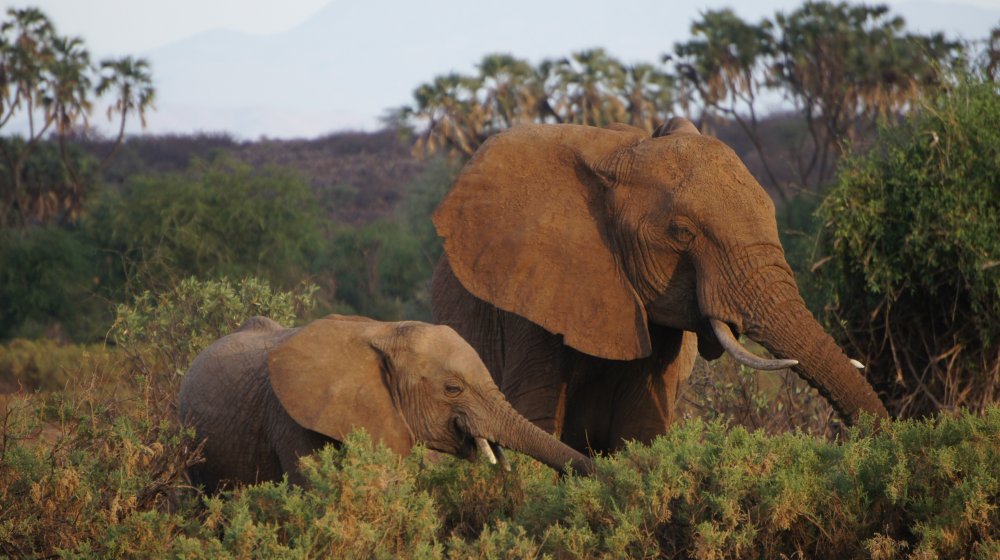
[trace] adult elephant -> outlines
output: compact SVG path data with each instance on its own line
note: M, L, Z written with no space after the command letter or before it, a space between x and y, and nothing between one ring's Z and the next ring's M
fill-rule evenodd
M572 125L521 125L494 136L472 157L435 213L434 222L445 248L431 284L434 321L454 327L479 353L504 393L520 413L577 449L615 450L627 439L646 441L664 432L673 419L678 383L691 372L696 353L713 360L727 350L739 361L761 370L793 366L796 372L819 390L848 422L864 411L884 418L888 414L872 388L805 306L779 241L773 203L732 150L716 139L700 135L691 122L676 117L652 136L625 124L602 128ZM744 333L779 359L761 359L740 346L732 331Z

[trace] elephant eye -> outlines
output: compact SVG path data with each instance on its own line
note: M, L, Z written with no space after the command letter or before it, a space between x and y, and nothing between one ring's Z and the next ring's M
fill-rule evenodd
M451 397L455 397L459 395L463 392L463 388L459 385L455 383L451 382L446 382L444 386L444 390L447 396Z
M688 248L694 239L695 235L691 227L683 223L675 221L670 224L668 231L671 237L684 249Z

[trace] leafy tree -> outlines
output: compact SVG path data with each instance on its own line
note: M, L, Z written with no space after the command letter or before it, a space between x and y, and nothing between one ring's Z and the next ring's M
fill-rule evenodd
M107 191L94 203L93 216L86 226L113 258L111 275L126 281L130 287L148 289L174 286L180 279L190 276L201 278L259 276L282 285L292 285L307 271L318 248L321 232L316 200L303 178L289 171L274 167L259 170L225 157L220 157L210 164L201 162L188 172L130 179L120 192Z
M385 320L413 319L430 320L429 284L433 270L442 251L441 243L431 222L431 214L449 187L457 170L452 162L442 157L434 160L415 182L409 185L399 206L392 217L357 227L342 225L335 229L328 249L317 262L316 269L332 272L336 302L348 308L341 311L358 313Z
M828 181L843 148L858 142L862 135L869 134L878 119L902 115L924 90L941 85L950 62L960 49L958 43L946 41L941 34L921 35L904 32L904 18L890 15L888 7L824 2L807 2L791 13L777 13L773 21L766 19L755 25L745 22L728 9L707 12L691 26L693 38L674 47L673 65L683 86L699 104L704 118L720 116L735 121L752 142L769 181L786 205L797 189L820 190ZM781 94L795 103L796 111L804 120L808 134L804 142L791 142L797 184L783 184L777 167L784 154L764 149L759 123L759 101L763 93Z
M11 175L0 172L0 192L12 193L19 190L19 216L28 220L24 225L53 223L68 225L79 218L87 192L79 186L94 184L99 170L99 161L73 143L62 146L48 142L42 142L35 145L21 164L20 186L15 189L11 183ZM25 149L24 139L17 137L0 137L0 153L10 153ZM0 162L0 171L5 166Z
M300 285L289 291L274 290L267 281L251 277L233 281L226 279L200 281L194 278L183 279L178 284L158 293L143 291L129 301L116 306L114 321L109 333L111 339L124 351L135 371L148 376L166 372L169 376L184 372L196 355L214 341L234 331L248 319L256 315L267 316L287 328L305 321L313 310L316 287L309 284Z
M1000 80L1000 26L992 29L989 37L986 42L985 57L985 61L983 65L987 76L991 80L996 81Z
M78 168L66 149L66 139L81 128L86 129L94 97L112 93L113 100L108 112L109 120L116 112L119 117L119 135L99 166L103 169L123 139L126 119L136 113L144 124L144 114L152 105L154 90L146 61L129 57L102 61L98 70L91 63L90 55L81 38L60 36L46 15L36 8L10 9L6 10L9 19L0 23L0 131L18 119L27 121L27 133L23 138L15 135L0 142L0 153L3 181L0 186L0 227L9 225L22 226L57 218L61 221L72 221L78 218L84 196L93 175ZM57 136L68 181L58 184L58 189L69 193L53 191L33 192L27 189L24 175L26 163L48 132ZM55 199L58 212L51 212L51 204L40 203L39 198Z
M866 360L870 378L886 398L890 410L902 415L915 415L962 406L978 409L1000 398L1000 282L1000 94L995 83L979 78L966 78L951 92L926 99L901 125L881 129L880 149L846 159L834 188L819 211L825 227L821 248L826 257L818 268L830 292L829 316L851 354Z
M773 74L776 84L793 100L808 126L812 149L797 161L802 184L823 185L829 180L842 149L855 141L859 132L870 131L880 117L899 115L916 101L922 91L941 84L949 60L961 48L958 43L947 41L941 33L924 36L904 32L904 18L890 15L887 5L850 5L846 3L807 2L789 14L779 13L775 16Z

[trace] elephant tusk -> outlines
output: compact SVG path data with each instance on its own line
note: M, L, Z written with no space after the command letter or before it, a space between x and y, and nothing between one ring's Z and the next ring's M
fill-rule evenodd
M479 450L482 455L486 457L490 464L497 464L497 459L492 450L489 444L485 438L480 437L476 437L475 441Z
M865 369L865 365L861 362L857 360L852 358L850 361L851 365L855 367L856 369L861 370Z
M767 359L752 354L737 341L728 325L720 320L711 317L710 322L717 339L728 353L740 363L749 367L760 370L778 370L797 365L799 360L789 359Z
M494 444L490 443L491 447L494 451L497 459L502 469L507 472L511 472L511 466L502 448L499 444Z

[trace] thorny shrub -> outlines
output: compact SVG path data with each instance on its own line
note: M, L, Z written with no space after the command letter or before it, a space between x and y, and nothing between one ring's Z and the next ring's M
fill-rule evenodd
M773 436L793 430L830 439L844 432L845 427L829 402L805 381L790 369L775 371L758 371L741 365L726 354L710 363L698 357L691 375L678 394L677 417L683 420L697 417L707 421L720 420L734 426L741 426L749 430L761 430Z

